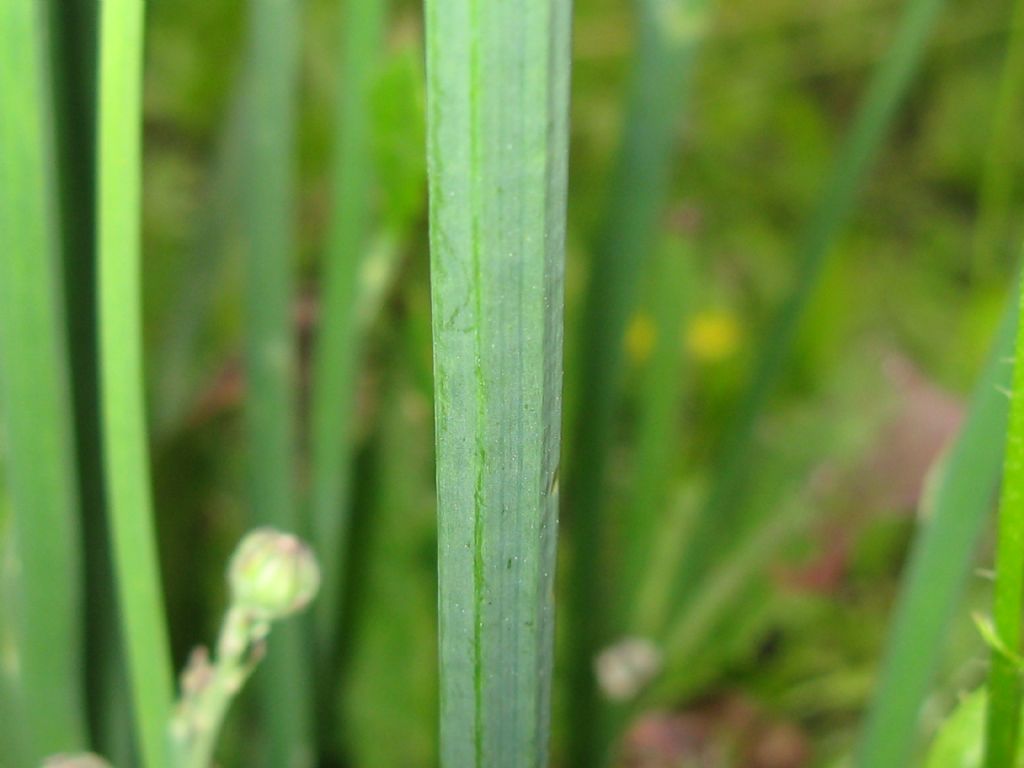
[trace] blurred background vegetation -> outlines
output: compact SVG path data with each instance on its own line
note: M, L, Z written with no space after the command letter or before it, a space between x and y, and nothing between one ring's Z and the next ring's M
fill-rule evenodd
M873 683L927 473L961 420L965 398L983 365L1011 284L1021 232L1023 143L1011 141L992 156L993 123L1010 31L1011 2L954 0L943 13L919 72L802 321L794 354L758 428L742 513L730 540L714 552L715 573L701 586L721 602L694 632L683 671L623 727L629 764L788 767L833 765L851 750ZM657 592L710 478L730 413L749 381L767 326L794 280L793 242L815 202L872 71L891 42L903 5L893 0L734 0L714 5L696 63L690 104L675 126L670 195L621 344L627 361L603 485L607 520L600 547L610 563L612 602L637 600L639 570ZM243 454L242 291L237 202L248 179L239 147L246 8L242 0L149 0L145 75L144 264L146 354L159 537L175 664L180 668L194 643L214 636L223 601L222 564L246 527ZM421 11L417 3L394 0L372 86L372 162L376 183L359 305L365 336L357 389L352 550L346 591L338 715L341 754L355 766L424 766L436 763L436 557ZM585 379L579 375L580 324L594 232L599 230L623 118L624 89L634 48L634 12L627 0L577 0L575 9L566 337L566 413L571 423ZM300 276L292 314L301 353L301 401L308 402L308 350L318 328L320 269L331 222L331 154L341 32L337 1L309 0L303 6L294 262ZM925 735L985 672L983 643L970 622L970 609L986 610L989 582L977 575L949 636L942 671L924 711ZM562 764L571 735L565 663L556 666L554 763ZM1013 184L979 231L979 190L994 162ZM646 516L659 531L655 551L630 553L630 521ZM251 747L244 714L230 723L225 754L244 756ZM574 559L571 519L567 519L559 589ZM127 737L116 715L106 721L109 745ZM574 641L561 621L558 648L571 655ZM660 396L671 404L653 417L646 406ZM571 458L576 424L568 423L565 452ZM626 633L613 630L595 641L604 647ZM259 701L247 695L240 709L253 713ZM1012 105L1012 124L1024 117L1020 103Z

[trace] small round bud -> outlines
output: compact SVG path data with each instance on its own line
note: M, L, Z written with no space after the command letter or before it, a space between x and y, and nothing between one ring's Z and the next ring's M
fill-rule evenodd
M272 621L286 617L305 608L314 597L319 587L320 575L316 560L310 549L297 537L268 528L262 528L251 532L244 537L233 554L229 569L229 582L233 605L259 620Z
M65 754L52 756L44 760L43 764L43 768L110 768L110 764L95 754Z
M659 673L663 664L662 654L658 647L649 639L640 637L628 637L605 649L597 656L595 664L599 687L610 701L627 701L638 695Z

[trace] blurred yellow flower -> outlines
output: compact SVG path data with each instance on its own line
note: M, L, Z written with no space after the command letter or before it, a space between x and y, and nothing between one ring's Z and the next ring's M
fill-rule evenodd
M644 313L637 313L632 319L627 329L625 340L626 351L629 358L634 364L643 364L649 359L657 341L657 328L649 315Z
M741 331L735 315L725 310L707 310L695 314L685 329L684 338L686 347L690 355L699 362L713 363L725 360L736 352L740 341Z

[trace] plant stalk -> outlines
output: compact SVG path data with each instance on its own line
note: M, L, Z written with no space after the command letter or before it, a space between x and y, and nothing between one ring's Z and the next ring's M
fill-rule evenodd
M1013 361L1013 375L1005 449L995 562L996 572L993 603L993 616L996 634L1005 648L1016 654L1021 646L1021 611L1024 604L1024 365L1019 361L1024 360L1024 321L1024 292L1021 293ZM1013 764L1017 758L1019 738L1022 689L1021 670L1014 660L999 653L992 653L988 687L989 692L986 719L985 768L999 768Z
M297 100L300 6L295 0L250 0L246 105L242 112L249 117L244 142L245 159L241 200L242 251L244 262L244 364L247 390L243 417L247 449L248 500L253 524L300 532L294 483L297 413L296 345L292 314L294 241L294 153ZM281 628L257 682L263 702L266 765L300 768L313 762L312 734L311 669L303 652L303 628L293 623ZM320 553L325 561L334 556L332 551Z

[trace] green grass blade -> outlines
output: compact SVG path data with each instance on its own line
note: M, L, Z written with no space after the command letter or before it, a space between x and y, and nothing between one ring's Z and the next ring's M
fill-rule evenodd
M78 484L84 548L86 685L90 731L94 748L116 763L127 763L131 739L123 654L119 634L117 608L110 599L114 586L103 483L103 455L100 413L96 276L97 265L95 215L96 174L95 161L99 0L49 0L53 42L51 54L55 87L62 219L65 315L71 373Z
M96 333L95 323L81 322L85 317L95 317L95 142L98 0L48 0L51 32L51 64L56 106L55 114L60 171L61 212L63 240L64 292L67 306L69 349L75 374L76 424L87 420L86 406L95 419L97 393L88 387L96 381L95 361ZM91 439L98 441L98 424L85 424ZM95 446L89 453L98 456Z
M683 353L681 339L684 321L689 312L694 280L693 245L674 237L661 248L651 271L652 295L649 306L653 344L641 385L638 403L636 446L630 504L623 521L624 561L621 596L628 626L644 635L656 632L657 624L653 617L663 615L665 607L639 597L650 592L645 577L651 569L651 555L669 523L669 501L674 467L673 460L679 451L679 420L682 402Z
M986 687L981 687L972 692L963 694L955 709L947 715L929 748L924 764L925 768L981 768L984 760L985 718L988 702L988 696ZM1019 765L1021 756L1019 746L1017 760L1008 765Z
M141 102L144 4L138 0L106 0L101 7L100 60L100 100L98 146L98 207L99 299L101 389L109 520L134 709L144 764L149 768L165 766L165 728L174 694L154 529L144 401L141 312Z
M242 247L245 268L244 293L246 399L244 413L247 448L248 502L253 523L291 531L301 530L297 513L294 481L297 395L296 350L292 317L294 246L294 135L297 110L299 3L276 0L250 0L250 15L246 114L249 119L245 141L246 171L241 195ZM256 677L262 699L263 724L267 738L264 760L268 766L305 766L313 760L309 669L303 651L302 625L293 621L276 629L263 670ZM317 553L325 563L334 556L331 551Z
M49 0L52 35L51 58L55 90L57 141L59 155L63 244L63 269L69 354L73 371L76 435L81 466L80 478L84 516L102 515L102 490L98 485L102 471L100 463L95 323L85 321L96 316L95 199L95 142L98 0Z
M882 663L880 681L876 687L857 752L856 765L866 768L897 768L907 765L915 742L915 726L943 647L948 627L968 577L976 543L988 517L1003 451L1000 439L1005 427L1008 407L1005 388L1009 383L1010 366L1005 362L1012 351L1014 317L1009 312L998 335L988 363L971 400L967 418L956 441L943 463L930 515L918 533L908 563Z
M245 112L245 76L240 76L232 92L223 123L218 133L212 166L205 184L204 203L199 212L190 241L193 246L185 257L189 263L183 270L177 297L168 313L171 320L164 324L165 330L156 341L151 381L156 401L153 407L153 430L156 441L164 439L185 423L201 389L215 373L216 367L223 364L224 349L206 344L219 304L235 285L226 276L237 264L237 250L233 249L239 229L239 200L242 194L245 155L244 149L248 118Z
M408 361L395 355L384 375L379 429L373 443L371 513L359 515L364 525L356 529L359 539L354 541L362 564L355 581L354 611L346 621L345 652L351 655L345 682L344 723L350 764L389 768L437 765L437 689L436 567L424 554L436 545L436 522L431 505L424 503L433 493L432 428L429 400L411 386Z
M1018 318L1013 369L1012 389L999 516L995 565L996 571L993 605L993 618L996 631L1005 648L1017 653L1021 643L1021 611L1024 604L1024 363L1024 334L1020 330L1024 325ZM1013 764L1018 751L1022 688L1020 669L1013 660L1000 653L992 653L988 687L989 694L986 721L985 765L994 768ZM1022 293L1019 318L1024 318L1024 291Z
M4 104L0 128L0 398L7 451L5 468L14 515L14 544L21 571L15 614L21 673L19 681L31 759L37 761L48 753L83 747L85 737L81 675L81 580L76 478L61 295L54 136L46 74L45 6L31 0L17 0L0 6L0 103Z
M769 398L780 379L801 320L822 274L834 241L853 208L860 187L922 59L932 28L947 0L908 0L903 19L885 59L878 65L864 101L816 207L800 239L795 253L796 281L761 346L762 352L749 386L735 412L722 445L707 502L684 552L676 582L674 604L682 606L716 553L727 543L735 518L736 494L744 475L754 429Z
M562 328L569 68L570 3L566 0L428 0L426 7L428 82L428 149L438 491L441 691L441 758L443 766L543 766L547 761L553 643L553 585L557 518L562 366Z
M351 0L345 4L342 73L342 89L337 110L332 231L324 268L319 333L314 353L310 419L311 443L311 541L318 551L335 553L322 561L322 587L315 611L322 669L332 670L346 564L355 401L361 345L360 323L361 271L369 256L368 224L373 212L374 175L372 149L371 92L381 49L388 0Z
M577 765L594 765L592 741L597 708L592 662L607 629L602 614L606 596L601 580L606 570L600 560L605 468L622 374L622 340L628 318L634 307L641 274L655 246L670 179L680 115L688 101L693 65L710 4L709 0L642 0L638 6L637 56L627 99L625 125L602 226L594 241L593 261L580 334L579 381L583 382L578 394L567 493L574 555L569 576L569 619L574 646L568 659L572 699L573 762Z

